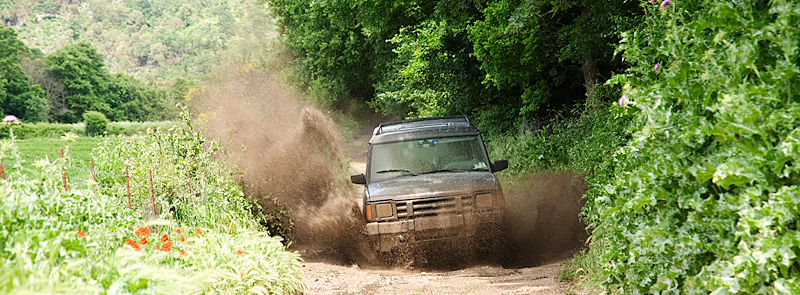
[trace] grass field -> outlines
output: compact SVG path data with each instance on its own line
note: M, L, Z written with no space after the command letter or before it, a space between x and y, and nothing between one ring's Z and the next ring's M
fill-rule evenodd
M40 171L34 165L38 160L38 158L48 158L52 161L60 157L60 149L66 148L66 142L60 139L54 138L36 138L32 139L16 140L15 143L21 156L21 160L25 161L19 170L15 169L15 161L9 152L3 162L6 177L13 177L14 171L31 176L38 175L35 171ZM72 144L69 152L65 151L65 156L71 159L70 165L81 169L68 168L66 173L72 177L77 177L85 179L91 178L79 169L89 170L92 150L102 141L102 137L82 137L76 139Z
M66 147L66 142L60 139L52 138L37 138L33 139L17 140L16 143L20 153L24 155L28 155L43 158L48 157L51 159L59 158L60 154L59 149ZM93 148L97 147L98 143L102 142L102 137L82 137L77 138L72 144L68 155L76 166L82 162L88 165L91 158L91 153Z

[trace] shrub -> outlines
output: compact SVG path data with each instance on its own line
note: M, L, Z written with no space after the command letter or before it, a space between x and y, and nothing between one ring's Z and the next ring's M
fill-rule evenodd
M90 111L83 113L83 123L85 123L87 135L94 136L98 134L103 134L106 130L109 120L102 113L95 111Z
M493 160L502 159L509 159L509 168L505 174L515 174L539 171L567 170L583 174L592 173L597 166L614 151L627 142L630 136L627 129L628 120L619 120L615 115L602 111L589 111L577 116L548 124L527 134L508 135L494 137L487 140L487 148Z
M800 214L800 80L800 52L796 49L800 36L800 2L783 0L765 1L745 0L737 1L686 0L687 1L641 2L648 12L642 31L627 34L619 49L633 66L628 73L612 78L623 85L623 96L613 112L633 116L631 142L616 152L590 180L585 211L593 227L593 239L601 244L604 281L610 289L629 294L800 294L800 232L797 227Z

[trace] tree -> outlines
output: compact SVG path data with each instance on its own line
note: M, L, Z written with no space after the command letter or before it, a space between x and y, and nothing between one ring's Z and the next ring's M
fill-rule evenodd
M110 106L109 117L112 121L158 121L171 119L177 117L177 108L174 107L174 102L170 95L169 90L165 88L161 88L157 89L144 84L135 78L129 75L119 73L111 75L109 83L109 90L106 96Z
M18 39L15 30L9 27L0 27L0 113L12 114L26 121L35 122L47 120L48 105L43 91L39 86L30 84L28 77L22 69L19 64L21 60L21 55L30 52L26 46Z
M280 24L304 74L303 79L315 96L321 93L333 100L349 99L370 100L373 107L400 117L411 117L452 114L466 114L476 119L477 124L491 133L511 132L514 122L529 120L554 112L565 112L582 107L590 97L589 105L597 105L593 87L626 66L618 58L614 58L614 45L618 39L618 33L633 26L642 12L634 1L504 0L477 1L469 0L444 0L430 1L398 0L378 1L344 0L339 1L271 0L272 6L280 17Z
M68 45L45 57L45 65L59 77L60 82L64 84L69 94L66 98L69 111L61 118L53 118L59 121L69 123L81 122L83 112L92 110L106 113L110 112L109 105L103 96L108 90L109 73L105 70L102 56L98 54L92 45L84 41L79 43Z

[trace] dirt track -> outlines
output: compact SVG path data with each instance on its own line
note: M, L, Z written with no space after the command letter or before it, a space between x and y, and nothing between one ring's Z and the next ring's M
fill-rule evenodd
M361 269L354 265L349 267L317 262L308 262L303 264L303 271L308 285L307 294L474 294L564 294L567 288L566 284L557 282L554 278L561 269L561 263L553 263L537 267L520 269L504 269L500 267L489 266L475 267L460 270L445 272L429 272L413 270L367 270Z
M562 263L566 257L570 257L573 249L561 249L556 255L544 254L549 257L537 257L536 267L508 269L498 266L477 266L451 271L436 271L413 269L364 269L351 262L332 260L336 255L327 255L315 249L293 248L304 257L303 270L308 287L307 294L565 294L569 286L565 283L557 282L555 277L562 269ZM372 126L367 126L360 136L345 145L344 150L351 160L351 170L363 173L365 169L367 140L371 137ZM360 199L360 194L353 197Z

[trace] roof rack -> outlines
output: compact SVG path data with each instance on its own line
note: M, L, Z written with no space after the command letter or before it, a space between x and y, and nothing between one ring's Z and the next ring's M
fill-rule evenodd
M439 125L447 125L462 124L468 126L472 126L472 124L465 115L450 115L448 116L441 116L421 118L403 120L387 122L382 123L374 129L373 135L378 135L389 132L394 132L406 129L401 126L395 126L398 125L407 124L409 128L414 128L427 127L431 127ZM431 122L432 124L429 125L423 123L430 121L440 121L435 123ZM422 123L424 124L412 124L414 123Z

